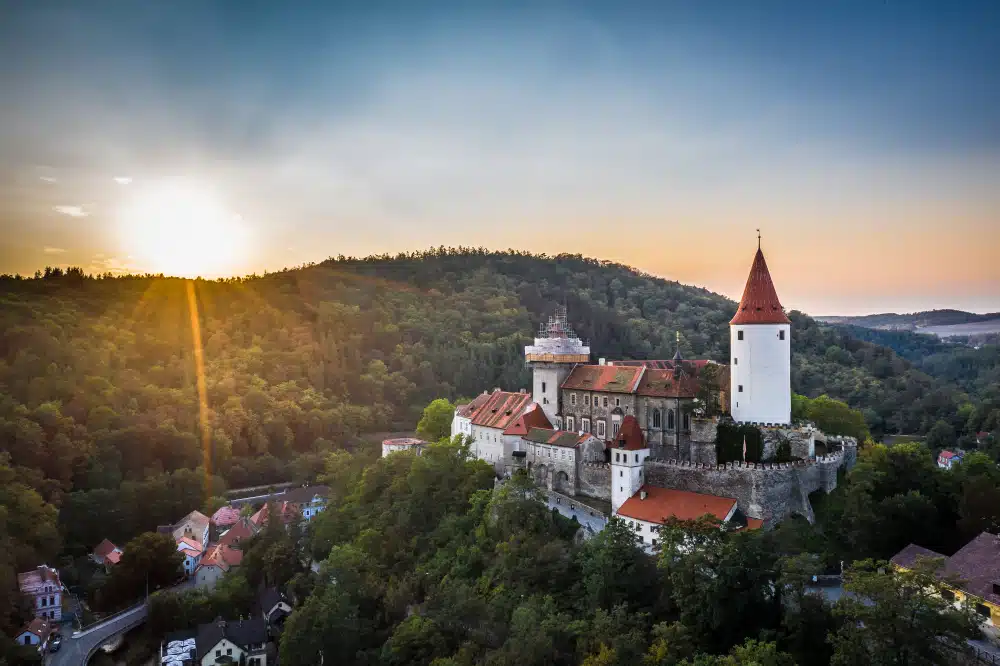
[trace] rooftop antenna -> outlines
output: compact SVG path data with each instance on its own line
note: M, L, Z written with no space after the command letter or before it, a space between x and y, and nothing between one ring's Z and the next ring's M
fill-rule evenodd
M762 249L761 248L761 239L760 228L756 229L758 238L758 250Z

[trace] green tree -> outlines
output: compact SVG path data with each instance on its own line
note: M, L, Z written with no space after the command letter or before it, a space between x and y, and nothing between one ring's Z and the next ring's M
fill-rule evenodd
M451 435L451 425L456 407L449 401L443 398L439 398L432 401L424 410L416 429L417 436L429 441L437 441Z
M171 535L152 532L146 532L134 538L125 545L120 561L112 570L109 586L113 599L123 601L140 596L147 591L152 592L175 583L180 575L183 556L178 550Z
M932 451L936 451L949 448L955 446L956 436L955 429L948 423L943 420L938 420L930 430L927 435L926 444Z
M844 588L851 596L841 598L834 611L844 621L830 639L835 651L831 663L837 666L932 664L951 664L968 651L966 640L979 634L975 613L968 606L957 609L938 594L939 581L935 573L943 563L940 559L921 559L908 571L887 569L885 564L867 560L853 564L845 573Z

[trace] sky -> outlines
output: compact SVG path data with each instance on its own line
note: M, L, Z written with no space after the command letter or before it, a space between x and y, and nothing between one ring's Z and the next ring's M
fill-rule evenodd
M36 0L0 3L0 272L29 274L46 265L79 265L92 272L158 271L206 275L259 273L337 256L418 250L442 245L578 253L620 263L739 299L756 247L758 230L783 305L818 315L953 308L1000 312L1000 2L849 1L532 2L347 2Z

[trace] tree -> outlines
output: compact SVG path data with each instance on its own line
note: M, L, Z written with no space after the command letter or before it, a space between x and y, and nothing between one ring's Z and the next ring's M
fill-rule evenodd
M451 425L456 407L448 399L439 398L432 401L424 410L416 431L418 436L426 440L435 442L450 435L451 431Z
M602 531L587 542L579 555L582 585L586 593L586 607L609 610L620 604L630 605L634 608L650 606L655 600L656 589L649 582L656 579L655 562L640 549L635 532L621 519L613 517Z
M146 532L134 538L125 545L120 561L112 570L109 586L111 600L120 602L136 598L147 591L152 592L162 587L166 587L176 582L181 572L183 557L179 551L171 535L153 532Z
M830 639L835 651L831 663L836 666L931 664L955 664L956 656L968 652L966 640L978 635L978 623L974 612L967 605L957 609L937 593L941 583L935 573L944 562L939 559L919 559L910 570L887 569L886 564L868 560L856 563L845 571L844 588L850 595L842 598L833 611L844 621Z
M926 444L932 451L936 451L949 448L954 446L956 438L955 429L948 423L942 420L938 420L930 430L927 436Z

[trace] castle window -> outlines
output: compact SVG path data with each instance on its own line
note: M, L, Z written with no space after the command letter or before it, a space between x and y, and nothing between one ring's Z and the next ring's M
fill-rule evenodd
M571 393L570 396L570 402L574 407L577 403L577 397L575 393Z
M657 408L652 411L652 428L661 428L661 412L659 408Z
M637 454L635 454L635 462L638 463L639 461L639 455Z
M620 477L623 477L623 471L620 470Z
M615 454L615 460L616 462L620 462L620 455L617 451Z
M690 430L690 413L685 412L683 415L684 430Z
M590 406L590 395L585 393L584 398L584 402L585 406Z
M672 431L675 427L675 423L674 412L672 409L668 409L667 414L667 428Z
M620 428L620 422L616 420L613 423L613 436L617 436L618 433Z
M606 435L606 425L605 420L601 419L597 421L597 436L602 439L604 439Z
M573 416L566 416L566 430L570 431L574 431L575 420Z
M586 433L590 433L590 419L583 418L581 422L581 429Z
M779 338L780 340L784 340L785 338L785 334L784 330L780 330L782 331L779 331Z
M736 357L734 357L734 365L738 365L738 358Z
M546 382L543 381L541 387L542 385L542 393L545 393L546 391Z
M616 397L615 400L615 406L620 406L620 399Z
M608 397L605 396L603 399L603 406L606 407L608 406Z
M738 385L738 392L743 392L743 385Z
M744 332L741 330L740 329L737 333L737 339L739 340L743 340L744 338Z

